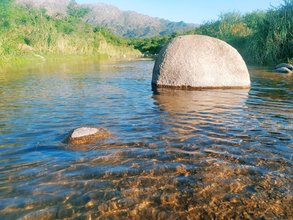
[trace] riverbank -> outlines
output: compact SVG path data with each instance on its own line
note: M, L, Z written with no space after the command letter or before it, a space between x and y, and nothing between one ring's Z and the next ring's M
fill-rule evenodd
M74 12L67 15L54 17L47 15L45 11L30 8L26 8L12 4L10 0L4 0L0 2L0 65L12 65L20 63L35 62L41 62L49 58L56 57L73 57L77 56L84 57L100 57L110 59L131 59L141 57L149 57L154 58L168 41L177 36L177 34L135 39L119 37L102 27L95 27L85 22L81 18L86 12L85 8L73 7ZM285 62L293 63L293 44L291 40L293 36L290 30L290 25L293 21L293 4L289 1L285 1L279 7L271 9L267 11L259 11L248 13L244 15L237 13L230 13L222 14L217 21L206 22L194 30L183 34L203 34L221 39L229 43L239 51L248 65L266 65L274 66L279 63Z
M60 71L60 66L64 74L65 73L74 72L81 72L88 68L87 66L93 66L93 71L101 69L108 69L111 64L123 62L142 61L153 60L149 58L137 57L111 57L103 55L90 56L88 55L66 55L62 56L58 55L53 55L41 56L37 55L35 56L30 56L16 57L12 59L7 62L0 62L0 75L11 78L11 73L14 73L18 75L23 73L30 72L39 71L43 69L49 69L51 73L55 71Z
M44 60L48 57L77 56L87 56L113 58L121 58L121 59L138 57L142 56L141 52L132 46L127 44L126 40L120 37L115 35L104 29L95 27L81 20L82 14L74 15L69 14L62 16L48 16L44 10L39 10L31 8L26 8L13 4L10 0L0 1L0 64L7 64L11 62L25 62L33 60ZM82 10L82 8L76 8L73 10Z

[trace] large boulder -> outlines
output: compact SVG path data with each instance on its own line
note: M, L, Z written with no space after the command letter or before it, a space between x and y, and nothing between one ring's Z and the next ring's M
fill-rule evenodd
M153 71L152 84L158 87L175 87L184 89L211 88L250 88L250 76L246 65L240 54L230 45L218 39L201 35L187 35L185 36L181 36L174 39L162 49L157 59Z

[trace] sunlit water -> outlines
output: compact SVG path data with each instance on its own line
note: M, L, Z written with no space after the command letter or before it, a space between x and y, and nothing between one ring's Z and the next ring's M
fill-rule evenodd
M269 72L261 69L251 68L252 90L227 90L185 91L165 89L153 92L150 84L153 61L103 63L93 62L43 64L33 65L29 68L0 72L0 219L97 219L238 219L291 219L292 214L293 77ZM86 125L106 128L112 133L112 137L87 146L69 146L64 141L71 129Z

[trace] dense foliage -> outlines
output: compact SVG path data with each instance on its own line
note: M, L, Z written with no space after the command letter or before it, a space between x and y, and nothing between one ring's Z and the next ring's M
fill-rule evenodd
M91 11L90 8L86 7L81 7L77 4L75 0L71 0L67 8L67 12L69 16L80 18L84 17L87 14Z
M32 56L57 55L101 55L117 57L132 56L136 56L140 54L139 52L125 42L121 41L119 37L113 36L106 32L92 26L82 21L81 17L85 15L88 9L78 7L74 4L68 5L68 15L57 15L53 17L47 15L45 10L39 10L17 6L13 4L10 0L0 0L0 57L2 62L15 57L24 56Z
M235 12L223 14L216 22L209 22L201 26L195 30L195 33L208 35L219 38L224 40L239 50L247 62L258 64L269 64L279 62L286 62L293 57L293 0L285 0L283 4L277 8L272 8L266 12L262 11L257 11L243 15Z
M259 63L272 63L278 61L283 61L285 62L293 58L293 0L285 0L283 4L278 8L269 10L264 18L259 20L253 34L249 37L247 45L248 50L246 56L251 56L253 60L257 61Z
M220 15L218 20L207 22L194 30L184 33L187 34L203 34L221 39L227 42L236 48L242 55L246 61L251 64L273 64L279 62L293 62L293 0L284 0L283 4L276 8L273 8L267 11L256 11L243 15L237 12L231 12ZM157 54L159 50L163 47L166 42L176 35L170 36L132 40L134 46L142 52L148 54Z
M134 48L139 50L144 54L147 56L154 56L158 54L165 44L171 39L177 35L175 34L171 35L157 36L156 37L148 38L138 38L130 39L129 42L130 45L134 45Z

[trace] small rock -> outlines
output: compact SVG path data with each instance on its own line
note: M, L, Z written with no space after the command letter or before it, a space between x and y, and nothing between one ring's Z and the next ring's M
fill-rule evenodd
M286 63L282 63L274 67L275 70L281 68L285 67L286 68L292 71L293 69L293 65L291 64Z
M102 128L86 127L81 127L76 129L70 134L69 141L68 141L70 144L79 145L89 144L97 140L107 138L111 135L108 131Z
M95 202L92 200L91 200L87 203L86 203L85 207L89 209L94 207L95 206Z
M275 72L282 73L291 73L292 71L286 67L282 67L274 69Z

